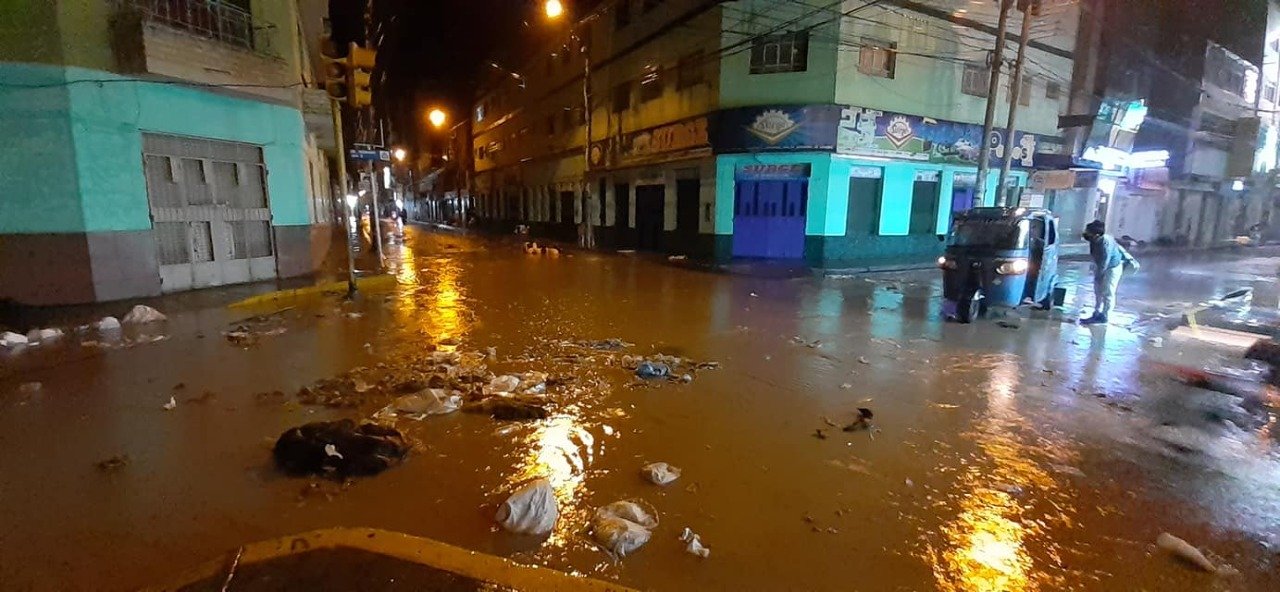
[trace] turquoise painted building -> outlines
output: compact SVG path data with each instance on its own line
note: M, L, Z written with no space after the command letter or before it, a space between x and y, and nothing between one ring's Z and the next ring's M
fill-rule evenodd
M780 259L831 269L922 265L935 260L954 211L975 205L977 156L984 142L992 144L996 172L1006 151L1012 156L1011 200L1039 205L1027 181L1042 155L1062 152L1057 116L1065 111L1078 13L1075 4L1057 6L1038 17L1027 53L1027 75L1018 88L1018 124L1008 142L1000 130L985 140L981 132L990 78L985 64L994 41L995 5L948 0L866 1L667 0L660 2L612 2L575 25L590 42L590 98L583 118L583 53L559 51L576 43L573 38L553 39L524 53L526 62L509 64L515 71L539 73L520 81L495 70L478 95L471 124L474 173L471 196L458 204L478 225L505 232L521 226L535 235L571 240L590 226L593 236L580 238L604 248L661 252L717 261ZM1010 104L1007 81L996 98L996 121L1002 131ZM984 204L994 204L997 175L990 176ZM1015 14L1009 29L1019 30L1021 14Z
M30 304L65 304L149 296L194 288L299 275L312 272L318 259L316 237L327 234L319 188L329 184L315 179L313 151L302 117L298 74L303 65L295 29L296 9L293 2L215 2L186 2L204 13L201 20L163 10L169 4L140 1L7 3L0 11L0 81L0 128L6 131L0 150L0 298Z

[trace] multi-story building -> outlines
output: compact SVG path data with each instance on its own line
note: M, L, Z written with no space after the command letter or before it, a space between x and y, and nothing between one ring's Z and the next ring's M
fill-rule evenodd
M40 305L110 300L309 273L317 263L317 244L328 243L329 177L301 111L310 69L299 35L299 16L295 0L55 0L5 3L0 16L0 125L7 133L0 155L0 298Z
M1173 245L1210 246L1248 233L1252 224L1269 219L1276 193L1274 175L1277 157L1277 84L1280 79L1280 11L1275 1L1222 0L1175 3L1147 0L1118 3L1088 0L1084 26L1098 30L1098 52L1090 93L1098 98L1094 120L1080 156L1099 170L1089 173L1086 191L1096 191L1096 216L1106 221L1112 234L1145 242Z
M473 112L476 218L498 225L530 223L534 231L570 239L586 216L601 246L681 253L724 260L732 257L802 259L815 266L842 267L927 261L938 252L953 211L972 206L997 13L995 2L815 0L617 0L606 2L524 63L504 65L483 90ZM1072 66L1077 11L1073 3L1051 3L1032 26L1017 131L1010 143L999 130L991 136L995 168L1006 148L1014 152L1011 185L1023 187L1038 153L1059 151L1058 117L1064 110ZM1008 84L1001 85L996 120L1002 130L1008 106ZM1021 12L1010 18L1011 48L1016 45ZM589 99L590 126L585 125L584 93Z

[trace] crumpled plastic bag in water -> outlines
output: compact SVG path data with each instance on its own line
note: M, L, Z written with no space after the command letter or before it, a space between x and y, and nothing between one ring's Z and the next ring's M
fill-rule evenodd
M427 389L419 393L402 396L378 412L377 417L387 417L399 415L416 415L420 416L443 415L457 411L462 406L462 397L457 394L451 394L443 389Z
M144 305L136 305L126 314L122 320L123 324L142 324L167 320L167 317L154 308Z
M619 501L597 509L592 528L593 535L597 542L616 557L620 558L632 553L650 540L652 529L658 525L657 519L638 504L630 501Z
M558 505L550 482L544 478L539 478L528 483L515 491L498 509L495 519L504 529L518 534L545 535L553 530L559 515Z
M689 528L685 527L680 537L680 540L687 543L686 548L686 552L704 558L709 557L710 549L706 547L701 543L700 536L695 533Z
M658 363L647 361L643 361L636 368L635 373L637 377L644 379L662 378L670 375L670 367L663 363Z
M666 485L678 479L681 474L681 470L664 462L656 462L645 465L641 470L642 474L651 482L658 485Z
M493 378L487 386L486 392L490 394L501 393L509 393L514 392L520 383L520 377L512 375L504 375Z

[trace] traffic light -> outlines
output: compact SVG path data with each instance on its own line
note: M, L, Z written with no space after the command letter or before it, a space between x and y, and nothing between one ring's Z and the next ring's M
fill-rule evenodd
M349 90L348 84L349 70L347 59L336 56L336 49L328 35L321 37L321 51L324 64L325 73L324 87L330 97L341 101L346 100Z
M365 48L353 42L349 44L347 59L347 102L352 107L358 108L371 104L371 74L376 61L376 52L372 49Z
M348 103L353 109L371 105L371 72L376 62L376 52L372 49L365 48L353 42L348 45L348 51L346 57L337 57L334 45L328 36L323 36L321 45L325 68L325 89L331 98Z

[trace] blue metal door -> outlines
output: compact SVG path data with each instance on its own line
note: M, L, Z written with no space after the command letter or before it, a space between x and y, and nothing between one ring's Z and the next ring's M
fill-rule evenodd
M733 256L740 257L788 259L803 257L807 206L807 180L737 181L735 190Z

